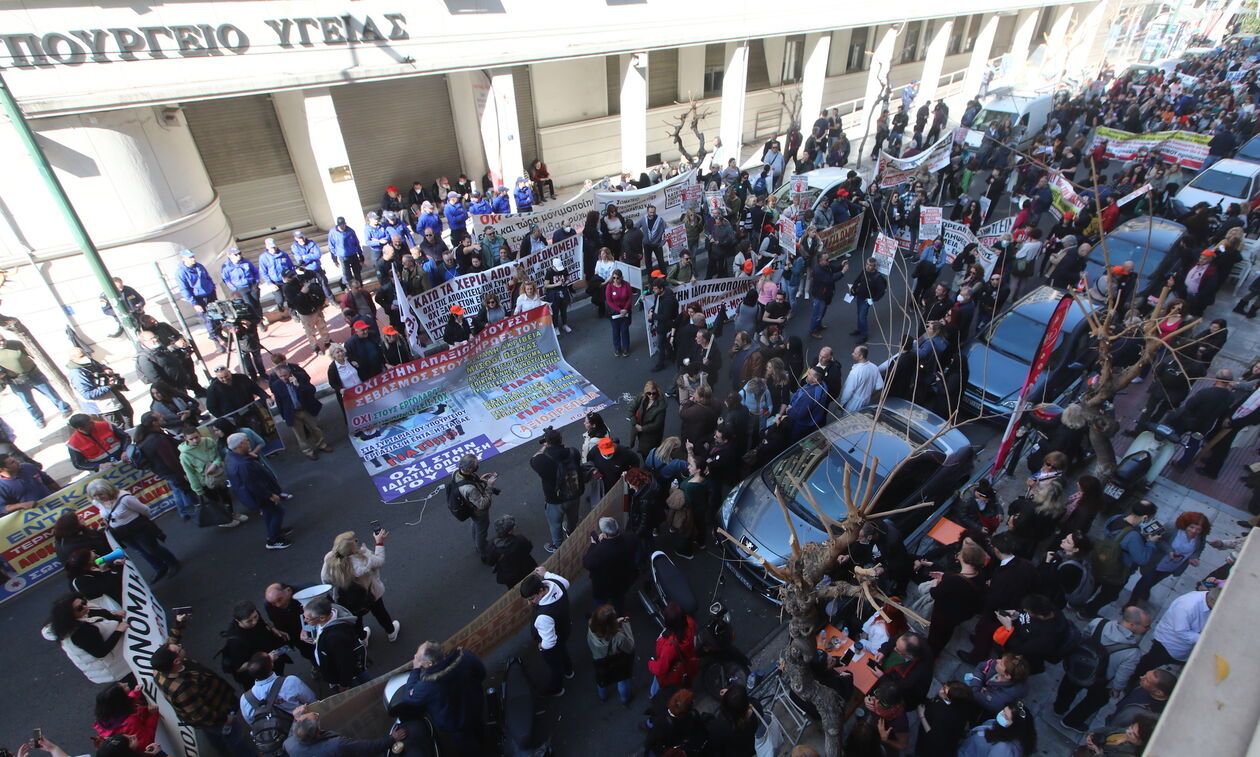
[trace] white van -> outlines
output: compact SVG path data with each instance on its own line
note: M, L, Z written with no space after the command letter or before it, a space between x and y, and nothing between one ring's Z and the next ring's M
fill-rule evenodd
M1053 93L1018 92L1008 89L1000 89L992 93L988 102L983 104L964 140L969 147L981 147L985 131L991 123L1008 119L1015 125L1027 114L1027 128L1017 147L1022 147L1031 143L1033 139L1044 127L1051 111L1054 98Z

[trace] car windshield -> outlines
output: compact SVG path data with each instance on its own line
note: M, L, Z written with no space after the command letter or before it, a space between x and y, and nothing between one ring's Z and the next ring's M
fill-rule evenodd
M1029 317L1024 312L1013 310L1002 316L990 333L988 343L994 349L1031 364L1034 355L1046 330L1046 323ZM1062 343L1063 335L1061 331L1055 350Z
M1245 159L1254 162L1260 162L1260 139L1252 139L1243 146L1234 157L1240 159Z
M1190 186L1203 191L1233 197L1245 197L1247 193L1246 189L1251 177L1219 171L1212 169L1208 169L1192 180Z
M1140 273L1143 278L1149 277L1159 266L1165 256L1165 251L1152 248L1148 254L1145 244L1115 237L1108 237L1106 243L1107 260L1113 265L1118 265L1127 260L1131 260L1135 263L1135 267L1140 266ZM1089 262L1102 267L1104 262L1102 245L1098 245L1093 248L1089 257ZM1089 278L1093 279L1094 273Z
M999 122L1009 119L1013 124L1017 118L1012 112L985 109L981 109L974 120L970 128L977 130L982 130L988 127L992 123Z
M905 427L898 423L896 429L882 418L872 440L870 415L860 413L847 416L804 438L787 453L764 468L761 474L762 483L772 491L781 491L794 514L822 530L822 525L809 498L830 518L843 521L848 510L844 502L844 471L846 463L850 466L849 485L855 498L860 498L861 477L869 443L870 460L879 462L873 478L875 490L879 489L888 473L918 445L927 439L912 429L907 440ZM802 483L809 495L797 489Z

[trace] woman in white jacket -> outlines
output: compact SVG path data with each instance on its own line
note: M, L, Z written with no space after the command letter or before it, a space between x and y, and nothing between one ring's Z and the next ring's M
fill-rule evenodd
M370 550L359 542L355 533L351 531L341 533L335 538L332 550L325 555L320 580L334 587L334 596L337 602L356 614L360 619L370 611L387 632L389 641L396 641L401 629L401 623L391 617L383 602L384 585L379 573L385 562L384 542L388 534L384 529L375 533L375 550Z
M74 593L63 596L54 602L48 623L41 632L45 639L59 642L69 658L91 682L99 684L111 683L131 676L131 671L123 656L125 645L121 643L128 627L122 613L91 608L83 594Z

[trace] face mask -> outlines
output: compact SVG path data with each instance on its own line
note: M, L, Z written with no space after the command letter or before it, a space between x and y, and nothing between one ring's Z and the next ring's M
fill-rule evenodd
M997 714L996 719L997 724L1002 727L1009 727L1012 723L1006 716L1005 709Z
M956 301L960 303L964 300L963 299L962 295L958 295L957 297L956 295Z

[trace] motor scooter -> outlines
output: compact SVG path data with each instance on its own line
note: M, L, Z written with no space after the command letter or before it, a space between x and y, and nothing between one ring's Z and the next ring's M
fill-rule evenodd
M1128 498L1139 496L1151 487L1156 479L1182 446L1180 434L1169 426L1142 420L1138 425L1140 432L1133 440L1104 486L1104 495L1115 504Z
M729 610L718 600L708 606L708 617L702 625L697 622L696 649L700 663L699 688L712 696L717 697L720 691L734 683L746 684L750 669L749 659L735 646L735 632ZM649 573L638 594L645 609L661 629L665 627L663 612L670 601L676 601L687 615L698 621L698 602L686 578L665 552L655 551L649 559Z
M501 732L501 752L504 757L548 757L554 753L546 729L537 719L538 707L537 697L521 660L515 656L508 661L503 680L497 690L489 689L490 721L498 724Z

